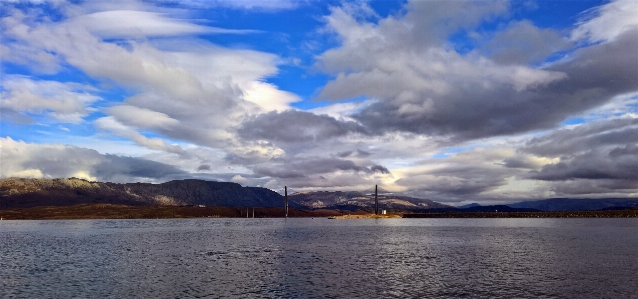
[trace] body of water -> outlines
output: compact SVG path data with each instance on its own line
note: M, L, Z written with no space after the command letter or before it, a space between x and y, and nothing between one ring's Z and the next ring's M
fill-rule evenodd
M130 220L0 221L0 298L360 298L638 298L638 219L367 219L335 220L317 219L188 219Z

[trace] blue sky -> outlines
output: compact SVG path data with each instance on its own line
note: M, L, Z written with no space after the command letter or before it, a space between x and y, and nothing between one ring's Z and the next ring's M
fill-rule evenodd
M257 1L58 1L4 1L0 7L2 74L0 94L1 177L55 178L76 176L93 180L123 182L137 181L158 182L187 178L227 181L276 189L285 185L300 190L364 190L377 183L390 191L457 204L472 202L498 203L552 197L638 197L638 63L635 46L638 35L638 5L633 1L303 1L281 0Z

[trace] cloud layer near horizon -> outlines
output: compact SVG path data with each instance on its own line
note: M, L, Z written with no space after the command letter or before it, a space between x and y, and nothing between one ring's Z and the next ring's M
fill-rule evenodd
M546 197L638 197L638 124L637 119L638 69L635 47L638 42L638 23L629 16L638 14L638 7L627 0L610 2L582 13L569 28L540 27L527 19L512 18L516 3L408 1L399 11L382 16L367 2L329 6L311 36L333 39L323 47L312 47L317 41L307 40L287 44L310 52L310 58L288 57L249 47L251 38L269 33L259 28L229 28L194 18L195 8L217 10L227 9L259 14L273 14L302 8L305 4L283 1L228 7L228 2L183 2L179 9L157 2L51 3L46 6L5 3L1 23L3 63L15 66L2 79L0 110L4 127L0 141L1 177L81 177L110 181L161 181L191 177L226 180L276 189L286 185L299 190L364 190L377 183L392 191L449 202L487 201L497 202ZM305 77L316 71L329 77L313 94L297 94L280 87L268 78L283 76L283 70L302 69ZM48 138L23 142L17 128L35 129L56 126L69 142ZM222 46L209 38L220 35L245 40L248 46ZM106 143L115 142L113 151L86 144L87 132ZM460 38L473 46L466 50L456 47ZM63 133L81 126L83 134ZM305 108L314 100L320 108Z

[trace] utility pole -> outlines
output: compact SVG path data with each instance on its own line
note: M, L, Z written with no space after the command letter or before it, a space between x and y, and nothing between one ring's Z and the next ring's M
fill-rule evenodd
M379 214L379 210L378 195L378 185L375 185L375 215L377 215Z
M285 217L288 218L288 199L287 190L287 186L285 186L285 192L284 203L284 207Z

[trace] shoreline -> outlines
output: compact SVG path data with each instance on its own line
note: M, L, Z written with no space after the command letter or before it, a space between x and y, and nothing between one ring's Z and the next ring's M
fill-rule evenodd
M4 220L57 220L94 219L167 219L190 218L285 218L283 208L245 208L223 207L173 206L133 206L109 204L80 204L69 206L45 206L0 210L0 217ZM367 211L312 210L301 210L290 208L288 218L318 218L345 219L434 218L638 218L638 209L622 210L588 211L553 212L455 212L433 213L402 213L398 212L382 215L376 215Z
M345 214L347 215L333 216L329 217L329 219L381 219L398 218L402 218L403 214L383 214L379 215L371 214Z
M547 212L543 211L535 212L462 212L440 213L425 213L403 214L403 218L638 218L638 209L633 209L629 210L614 210L592 211L557 211Z
M240 208L219 206L213 207L185 206L135 206L111 204L78 204L69 206L42 206L26 208L4 209L0 210L0 216L5 220L64 220L87 219L166 219L189 218L254 218L274 218L285 218L283 208ZM289 217L293 218L304 217L326 217L343 215L339 211L325 210L308 211L289 208Z

